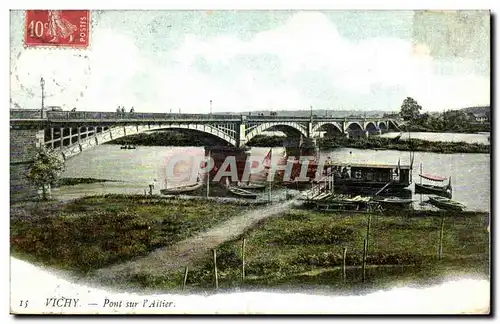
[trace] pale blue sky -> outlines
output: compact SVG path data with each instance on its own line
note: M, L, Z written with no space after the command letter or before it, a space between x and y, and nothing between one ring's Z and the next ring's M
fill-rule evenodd
M426 110L433 111L489 104L490 89L489 78L489 12L415 14L410 11L210 11L92 11L91 47L86 50L56 49L23 49L24 12L14 10L11 14L11 100L25 108L38 108L40 104L39 80L42 75L47 81L47 104L87 110L113 111L117 105L135 106L137 111L159 111L208 112L209 100L213 100L213 111L282 110L308 109L311 104L316 109L349 110L397 110L406 96L413 96Z

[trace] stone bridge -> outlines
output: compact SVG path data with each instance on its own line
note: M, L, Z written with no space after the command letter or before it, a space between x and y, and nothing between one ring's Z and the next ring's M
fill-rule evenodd
M181 129L198 132L210 136L235 147L243 147L254 137L267 131L279 131L292 138L313 138L325 133L331 136L366 136L372 133L378 133L393 129L399 129L402 120L387 118L372 118L354 117L344 118L322 117L263 116L216 114L137 113L95 112L46 111L21 109L10 109L10 137L11 173L24 173L31 161L30 147L44 146L57 150L65 160L96 146L129 135L173 129Z

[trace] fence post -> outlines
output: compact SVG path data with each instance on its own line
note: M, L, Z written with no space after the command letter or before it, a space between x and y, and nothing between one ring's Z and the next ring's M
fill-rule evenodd
M187 279L188 275L188 266L186 266L185 269L183 284L183 290L185 290L186 286Z
M345 283L346 279L346 259L347 251L347 247L344 247L343 252L343 264L342 268L343 280Z
M245 251L246 239L244 238L242 242L242 281L246 280L245 279Z
M213 255L214 269L215 285L215 289L218 289L218 275L217 270L216 253L216 249L213 249Z
M362 268L362 280L364 284L366 277L365 269L366 271L366 266L367 248L367 241L365 238L364 243L363 255Z
M372 215L370 213L368 217L368 218L366 234L366 250L368 250L369 236L370 232L371 224Z
M441 212L441 221L440 232L439 241L438 256L439 260L441 260L443 255L443 245L444 227L444 212Z

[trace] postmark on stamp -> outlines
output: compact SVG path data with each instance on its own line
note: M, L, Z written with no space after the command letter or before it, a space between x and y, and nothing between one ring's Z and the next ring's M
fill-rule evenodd
M26 10L25 40L25 46L30 47L46 46L57 47L87 48L89 45L90 23L90 10Z

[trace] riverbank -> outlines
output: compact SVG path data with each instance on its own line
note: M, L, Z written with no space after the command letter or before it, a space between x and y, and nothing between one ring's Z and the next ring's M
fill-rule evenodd
M437 260L440 225L440 218L431 214L414 217L372 215L366 272L367 282L361 283L361 265L363 242L366 232L367 215L358 215L295 210L279 205L258 208L231 203L173 200L120 195L111 195L81 199L62 205L41 204L28 210L18 206L17 215L11 222L11 251L13 255L116 285L155 289L181 290L184 276L183 267L189 264L187 286L190 291L211 290L214 284L212 252L205 244L216 247L219 289L288 289L320 287L351 290L363 287L382 287L399 281L410 282L435 282L452 273L470 273L482 276L488 276L489 237L484 222L487 213L468 214L455 212L444 219L443 260ZM246 280L241 282L241 246L243 237L246 241ZM344 247L347 247L347 279L342 281L341 266ZM126 261L132 262L131 267L119 268ZM198 234L204 231L220 238ZM109 272L101 270L110 266L116 270ZM236 231L244 218L247 223ZM148 255L157 254L149 263ZM157 266L152 260L162 260Z
M441 153L490 153L490 145L476 143L456 142L428 141L420 139L411 139L411 141L400 140L375 136L365 138L348 138L342 137L332 138L326 137L317 139L317 144L320 149L352 148L363 149L395 150L402 151L415 151ZM282 147L285 137L279 136L257 136L248 143L249 146L266 147Z
M165 131L163 132L143 133L131 135L126 137L116 139L107 143L107 144L120 145L155 146L203 146L207 144L207 142L203 136L199 136L199 134L185 132L187 133L172 131Z
M55 185L56 187L65 186L69 186L81 184L101 183L102 182L118 182L115 180L102 179L90 178L60 178Z
M376 136L371 136L367 138L348 138L342 137L328 138L321 138L317 139L318 146L322 149L332 149L344 147L348 148L371 149L427 152L444 153L490 153L490 145L476 143L456 142L430 141L418 139L413 139L409 141L398 140ZM205 140L197 136L188 133L162 132L161 133L143 134L138 134L112 141L108 144L123 145L154 146L204 146L208 144ZM285 137L283 136L275 136L257 135L246 144L251 147L282 147Z
M252 208L252 206L239 203L216 203L208 204L204 201L159 198L134 195L107 195L81 198L64 204L56 201L20 204L11 209L11 253L60 269L75 271L81 274L140 256L159 248L172 245Z
M428 141L420 139L411 139L411 141L404 141L388 138L373 136L374 137L362 138L322 138L318 139L317 144L321 149L346 147L350 148L367 149L380 149L387 150L410 151L441 153L479 153L490 154L490 145L476 143L456 142Z

